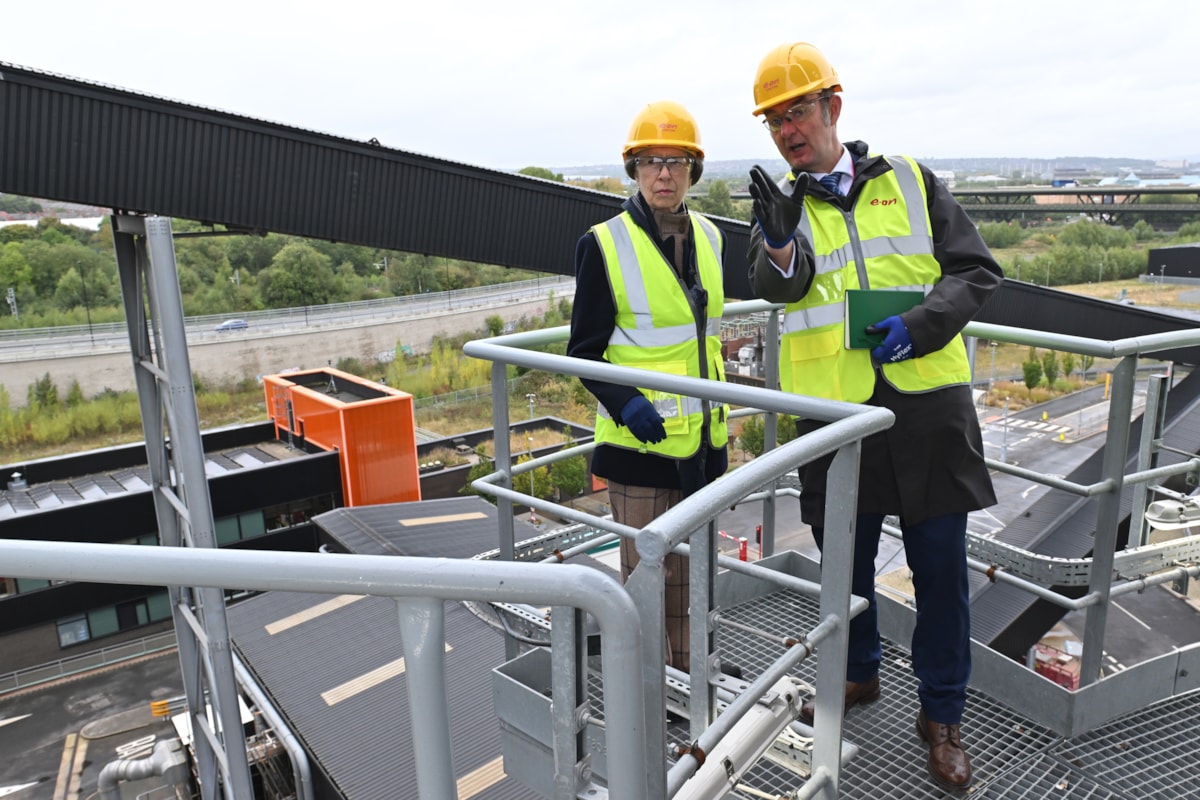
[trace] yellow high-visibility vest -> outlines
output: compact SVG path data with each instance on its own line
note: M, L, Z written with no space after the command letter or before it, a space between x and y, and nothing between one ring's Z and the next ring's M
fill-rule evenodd
M725 380L719 333L724 303L720 258L722 235L714 223L698 214L689 213L699 278L707 294L707 305L700 329L681 281L658 247L627 211L591 229L602 252L616 307L615 327L603 356L611 363L676 375ZM653 390L641 389L663 418L667 439L656 444L641 443L624 425L617 425L601 403L598 407L595 437L597 442L678 459L689 458L699 450L706 424L712 447L723 447L727 440L727 407L695 398Z
M935 257L924 182L916 162L906 156L887 157L892 169L864 183L851 212L808 196L797 230L813 244L816 270L810 289L801 301L787 304L781 329L780 388L800 394L860 403L872 395L875 377L869 350L844 348L844 302L846 289L918 289L928 294L942 273ZM920 393L970 381L970 366L962 336L957 334L944 348L917 358L882 365L884 380L903 393ZM785 191L790 191L789 176L779 183Z

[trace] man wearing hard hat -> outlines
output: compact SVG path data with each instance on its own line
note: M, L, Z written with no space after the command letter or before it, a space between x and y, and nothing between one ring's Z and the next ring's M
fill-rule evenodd
M586 231L576 246L576 290L567 355L678 375L725 380L719 332L724 303L722 268L725 239L712 221L688 210L683 198L702 173L704 155L696 122L680 103L662 101L649 104L634 118L622 155L627 173L639 190L623 203L621 214ZM615 521L639 529L726 470L727 407L695 398L586 379L582 383L598 400L592 473L608 480L611 506ZM687 559L673 553L665 558L667 662L682 671L689 671L689 580ZM621 539L621 574L624 581L638 564L638 554L631 539Z
M971 666L969 604L965 535L968 512L995 504L970 389L970 367L961 331L1001 282L1003 273L962 208L928 168L908 157L875 155L860 141L841 143L836 130L842 106L840 78L824 55L809 43L791 43L774 48L761 62L755 80L753 113L759 116L791 171L776 184L760 166L750 170L754 215L750 247L750 280L758 297L786 304L781 346L781 388L806 395L886 407L896 414L893 428L865 439L861 454L852 590L870 601L868 610L851 621L844 709L878 700L881 653L874 588L874 562L885 515L898 515L915 592L917 613L911 648L920 704L916 730L929 747L930 777L944 789L961 790L971 785L971 763L959 736ZM844 316L847 289L920 289L925 298L904 312L875 321L864 330L882 339L874 348L849 348ZM827 473L832 456L801 467L801 513L821 545ZM798 420L800 435L818 428L821 422ZM803 707L801 717L812 723L813 701Z

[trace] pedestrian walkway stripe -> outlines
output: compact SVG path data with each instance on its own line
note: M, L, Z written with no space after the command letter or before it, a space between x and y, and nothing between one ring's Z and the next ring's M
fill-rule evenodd
M1073 429L1069 426L1059 425L1050 423L1046 423L1034 420L1025 420L1013 419L1006 421L1002 420L997 421L995 424L1006 427L1013 428L1031 429L1039 431L1046 431L1054 433L1061 432L1066 432Z

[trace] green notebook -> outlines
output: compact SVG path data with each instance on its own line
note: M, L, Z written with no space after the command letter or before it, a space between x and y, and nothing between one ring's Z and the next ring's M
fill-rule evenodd
M924 300L924 293L919 290L858 290L850 289L845 292L844 320L845 349L870 349L882 344L885 334L866 334L866 328L890 316L901 314Z

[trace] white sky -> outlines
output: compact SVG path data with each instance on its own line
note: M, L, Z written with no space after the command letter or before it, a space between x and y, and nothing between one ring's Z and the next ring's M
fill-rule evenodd
M689 3L442 0L435 2L221 0L127 4L69 1L5 3L0 15L0 61L355 139L377 138L386 146L498 169L616 164L631 120L648 101L672 98L696 116L710 160L776 158L778 154L751 109L755 68L769 49L786 41L807 40L823 50L838 71L845 90L840 137L865 140L877 151L906 153L921 158L1098 156L1200 160L1200 5L1188 0L1009 0L1005 2L908 1L694 0Z

